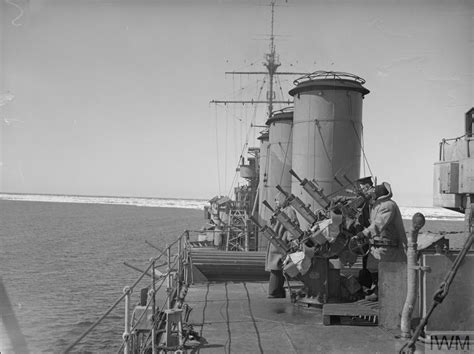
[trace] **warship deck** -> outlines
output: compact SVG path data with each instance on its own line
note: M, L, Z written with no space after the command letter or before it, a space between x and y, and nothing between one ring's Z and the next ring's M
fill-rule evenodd
M376 326L363 326L323 325L321 309L303 307L291 303L289 298L279 299L267 299L267 282L224 282L222 283L212 283L196 284L190 287L185 301L193 308L188 322L205 341L199 347L199 352L212 353L365 353L391 353L398 352L405 342L395 338L395 334Z

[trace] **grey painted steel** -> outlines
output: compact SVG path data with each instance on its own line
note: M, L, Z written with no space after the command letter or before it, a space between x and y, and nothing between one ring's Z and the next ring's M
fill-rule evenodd
M281 203L286 197L275 188L279 184L288 194L291 190L291 176L288 171L292 168L293 122L293 112L289 111L287 112L280 112L273 115L267 122L269 126L269 161L267 181L266 185L267 189L267 200L273 207L277 198Z
M432 314L425 328L427 333L434 332L450 332L457 333L464 331L473 333L474 329L474 299L472 295L474 291L474 253L468 253L460 267L452 283L449 287L449 291L448 295ZM432 299L433 295L445 278L447 273L451 268L458 253L456 252L450 252L447 254L423 254L421 260L422 266L428 266L432 270L429 272L422 272L422 306L423 316L426 315L432 303Z
M362 86L360 82L336 78L330 79L317 79L301 82L289 92L294 98L292 168L301 177L315 180L327 195L341 188L334 179L335 175L344 181L343 174L351 179L359 179L361 159L362 125L362 99L369 91ZM292 193L314 208L319 207L302 188L297 181L293 180L291 188Z
M269 126L269 146L267 158L267 163L266 182L264 185L264 194L261 203L265 200L273 207L275 207L275 202L278 198L281 204L285 197L275 188L279 184L285 191L290 192L291 188L291 176L288 171L293 167L291 163L292 155L292 131L293 111L288 112L280 112L273 115L267 122ZM266 211L265 215L267 223L272 213L265 206L261 205Z
M259 175L259 185L258 189L259 197L259 208L258 206L259 223L264 226L266 222L270 216L270 212L267 208L262 205L262 201L267 198L267 190L266 186L267 178L268 162L269 140L269 136L267 130L258 138L261 142L260 148ZM266 249L268 242L263 236L259 234L258 239L258 250L262 251Z
M293 167L291 163L292 155L292 130L293 112L288 110L284 110L273 114L266 123L269 127L269 140L266 146L262 140L260 174L260 190L259 207L260 225L268 224L271 216L271 211L262 204L266 199L273 207L275 204L275 199L278 198L282 202L285 197L275 188L279 184L285 191L290 192L291 188L291 176L288 171ZM259 250L265 250L268 245L268 240L264 237L259 237Z

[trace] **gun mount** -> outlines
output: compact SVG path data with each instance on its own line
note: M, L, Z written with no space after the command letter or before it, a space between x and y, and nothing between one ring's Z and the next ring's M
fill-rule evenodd
M267 226L265 225L261 225L255 217L251 216L250 215L250 220L258 227L263 236L267 238L269 242L275 246L279 251L281 254L285 255L289 253L290 249L286 243L277 235L277 233Z
M273 217L279 221L283 226L286 230L292 234L293 238L297 239L303 236L305 234L304 233L295 222L293 222L283 210L279 209L274 210L269 204L267 201L263 201L263 204L269 209L273 212Z
M275 187L286 197L284 204L286 203L292 206L311 226L319 219L314 212L308 207L297 197L292 194L287 193L279 184Z
M324 194L324 190L322 188L318 188L315 182L310 181L306 178L302 179L290 168L289 173L298 180L300 184L303 188L321 207L325 208L329 206L331 202L329 198Z

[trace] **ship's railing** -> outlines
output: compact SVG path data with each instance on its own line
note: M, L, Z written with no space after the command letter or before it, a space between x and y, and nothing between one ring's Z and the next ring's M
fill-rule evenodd
M329 79L334 80L342 80L353 81L358 83L362 85L365 84L366 80L356 75L349 73L345 72L325 71L319 70L300 77L293 81L294 85L298 85L303 82L315 80L325 80Z
M125 299L125 313L123 339L119 351L124 353L141 352L147 347L151 347L153 354L157 352L158 343L156 343L158 331L163 327L166 319L165 312L173 308L181 308L189 285L192 281L192 266L190 258L190 231L186 230L174 241L170 244L156 257L151 258L147 266L131 286L126 286L123 290L123 294L85 331L71 344L65 349L64 353L68 353L75 347L101 323L121 302ZM132 293L145 276L151 277L146 304L137 318L130 316L130 302ZM141 333L142 337L137 341L137 326L143 323L143 317L150 312L151 307L151 317L148 330ZM163 302L158 305L157 294L166 285L166 294ZM157 271L157 267L166 265L166 273ZM177 248L177 252L173 257L172 250ZM157 263L165 257L165 262Z
M439 145L439 162L459 160L465 158L470 158L472 154L472 145L471 143L474 139L466 134L458 137L452 138L442 139Z

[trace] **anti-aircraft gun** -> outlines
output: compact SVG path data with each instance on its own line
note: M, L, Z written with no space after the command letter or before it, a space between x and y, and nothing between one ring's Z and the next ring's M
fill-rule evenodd
M310 224L307 230L301 230L299 226L291 220L281 208L273 209L267 201L263 201L264 205L271 210L275 219L291 234L295 244L301 249L311 248L314 255L326 258L337 256L348 246L353 237L366 226L364 222L364 211L368 212L366 204L369 198L370 188L362 188L363 184L372 185L371 179L367 178L353 182L344 176L348 183L345 187L341 182L337 182L343 187L341 191L349 192L351 196L326 195L323 189L317 186L317 182L301 178L292 169L289 173L298 180L304 189L321 207L316 215L301 199L287 192L279 184L276 188L285 196L284 205L289 205ZM360 253L360 244L352 242L349 250ZM366 214L365 219L369 219Z
M346 186L336 178L335 179L342 187L341 191L349 191L353 197L335 197L325 194L323 189L318 187L316 182L307 180L306 178L302 179L297 175L295 171L289 170L290 174L295 177L306 192L321 206L327 217L331 213L342 214L345 219L345 225L350 226L358 223L360 217L363 211L363 206L369 199L370 188L363 188L362 184L372 185L371 178L367 177L354 182L350 180L345 175L344 178L349 182ZM306 218L307 208L301 200L297 199L290 204L312 225L315 224ZM289 195L277 186L280 192L284 193L288 200L294 200L296 197ZM316 215L312 213L314 217Z
M293 207L309 224L308 230L303 231L303 236L298 237L301 249L309 247L313 249L314 255L319 257L328 258L341 255L350 262L354 260L355 255L364 254L367 249L354 236L368 226L368 203L373 186L371 176L353 181L343 175L348 184L345 185L335 178L341 187L340 191L330 195L326 195L323 189L319 187L316 181L310 181L305 178L301 178L291 169L290 174L298 180L303 188L321 207L316 214L297 197L285 191L278 185L277 189L286 197L285 202ZM347 251L353 254L348 257Z
M300 199L294 195L285 191L280 185L276 188L286 197L282 205L289 205L309 223L307 230L302 230L297 223L293 222L283 209L277 208L272 208L268 202L264 200L263 204L273 212L272 218L278 221L291 236L291 243L281 239L282 234L266 226L260 225L256 219L250 218L259 227L262 233L285 257L283 269L288 276L301 280L304 284L304 301L318 306L328 297L334 296L331 292L330 259L339 257L343 263L353 263L357 257L354 251L359 249L359 244L353 245L352 250L348 247L356 234L366 225L361 225L361 216L369 198L370 188L361 185L366 184L370 185L369 181L351 181L345 177L349 183L345 185L341 184L340 193L328 195L318 186L317 182L300 178L293 170L289 171L300 183L305 191L318 203L321 208L314 212Z
M273 215L274 218L279 221L288 232L290 232L293 237L293 239L298 239L302 237L303 237L304 233L299 227L296 223L294 223L282 209L273 209L267 201L266 200L262 202L264 203L263 204L272 211Z
M318 188L315 182L310 181L306 178L302 179L290 168L289 173L298 180L303 188L321 207L326 208L331 204L331 200L324 194L324 190L322 188Z
M278 249L281 254L285 255L289 253L290 252L290 248L279 236L276 232L266 225L261 225L257 219L253 216L250 216L250 220L260 229L260 231L264 237L268 239L270 243L271 243Z
M305 205L303 201L294 195L286 192L280 185L276 185L277 190L285 196L285 200L284 204L286 203L290 205L312 226L315 222L319 220L317 216L310 208Z

